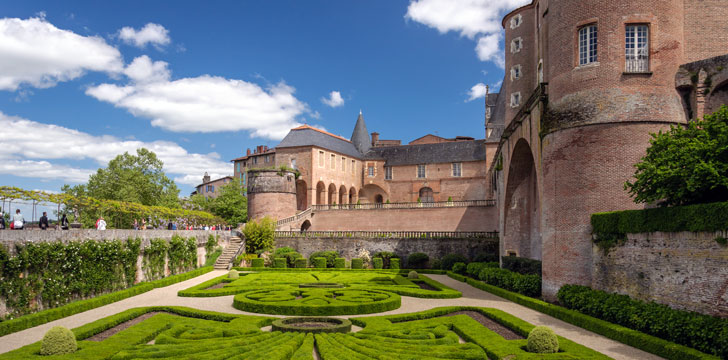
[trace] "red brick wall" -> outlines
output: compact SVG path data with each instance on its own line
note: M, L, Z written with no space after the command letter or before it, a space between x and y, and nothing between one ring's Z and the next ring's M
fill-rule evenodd
M724 0L685 0L685 5L684 21L686 30L684 35L685 47L685 62L690 62L721 55L728 53L728 11L728 3Z
M411 209L353 210L336 210L315 212L311 220L311 231L357 230L364 231L497 231L498 222L497 207L452 207L454 208Z

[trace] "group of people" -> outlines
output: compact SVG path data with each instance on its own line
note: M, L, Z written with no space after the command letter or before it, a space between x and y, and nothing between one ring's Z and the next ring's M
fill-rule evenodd
M5 215L1 210L0 213L0 230L8 228L12 230L21 230L25 229L26 222L22 214L20 209L16 209L15 213L10 219L8 224L6 224ZM43 212L43 214L40 218L38 224L39 229L46 230L50 227L50 223L47 214L47 212ZM67 218L64 213L61 220L59 223L61 229L66 230L68 229L68 222Z

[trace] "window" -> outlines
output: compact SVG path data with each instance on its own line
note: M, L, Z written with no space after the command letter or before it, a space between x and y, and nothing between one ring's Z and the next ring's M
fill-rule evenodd
M331 154L330 161L330 167L331 169L335 169L335 159L336 155L335 154Z
M626 25L625 54L625 72L634 73L642 73L649 72L649 27L646 25Z
M510 106L514 108L520 106L520 93L521 92L511 93Z
M344 157L342 157L341 166L341 171L344 172L346 171L346 158Z
M296 169L297 169L296 159L294 158L292 158L290 162L291 166L291 168L295 170Z
M241 163L239 161L237 164L237 172L240 172L241 167Z
M520 26L522 22L522 16L523 15L519 14L515 16L510 20L510 28L513 29L514 29Z
M390 166L385 166L385 180L392 180L392 167Z
M460 163L452 163L452 176L455 177L461 177L462 175L462 164Z
M541 60L539 61L538 70L538 81L539 83L543 83L544 82L543 65L543 60Z
M419 198L422 203L429 203L434 202L434 198L433 191L430 187L425 187L420 189L419 194Z
M426 165L417 165L417 178L425 178L426 176Z
M268 155L265 156L265 161L263 162L268 163L270 162L270 156Z
M516 53L521 51L523 43L521 38L519 37L517 38L512 40L511 45L511 53Z
M257 164L258 157L257 159L257 157L253 157L253 164Z
M516 65L511 68L511 81L519 79L521 76L521 65Z
M323 151L319 151L319 167L324 167L325 165L325 156Z
M368 176L370 177L374 177L375 175L375 169L374 165L370 164L368 164L367 171Z
M579 31L579 65L581 66L598 62L598 46L597 25L589 25L581 28Z
M355 174L355 168L356 162L357 161L353 160L351 162L351 173L354 174Z
M206 192L214 192L215 190L215 189L214 185L207 185L206 188Z

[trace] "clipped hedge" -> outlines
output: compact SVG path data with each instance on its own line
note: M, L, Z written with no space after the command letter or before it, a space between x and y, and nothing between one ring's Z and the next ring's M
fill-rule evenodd
M526 258L517 257L509 256L502 257L503 269L509 270L518 273L526 275L536 275L541 276L542 272L542 261Z
M285 258L275 258L273 261L273 267L276 268L286 268L287 266L287 259Z
M428 255L424 253L420 252L410 254L407 258L407 267L411 269L421 269L426 267L430 259Z
M363 269L363 259L359 258L355 258L351 260L351 269Z
M242 311L267 314L309 316L328 316L378 313L396 309L401 306L401 297L393 292L369 289L323 289L307 288L306 292L319 294L314 297L321 299L321 303L304 302L293 296L282 294L289 291L269 290L253 291L235 295L232 307ZM336 297L331 296L332 292Z
M2 336L33 327L102 306L134 296L157 288L166 286L196 277L211 271L214 269L210 266L196 269L186 273L174 275L166 278L149 282L142 282L130 288L89 299L76 301L59 307L46 310L5 321L0 322L0 336Z
M334 264L334 268L338 269L342 269L346 267L346 262L345 258L336 258Z
M452 278L466 283L479 289L551 316L566 322L609 338L670 360L718 360L719 358L682 345L676 344L644 333L602 320L556 305L537 299L506 290L471 278L448 272L447 275Z
M264 266L264 259L260 258L253 258L255 259L251 259L251 267L254 268L263 268Z
M309 259L309 264L314 264L314 259L320 257L326 258L326 266L323 267L334 268L334 263L336 258L341 257L337 251L317 251L310 254Z
M464 255L451 253L444 256L441 260L440 265L440 269L448 271L451 270L455 263L459 262L467 264L468 260ZM435 266L432 267L435 268Z
M376 269L383 269L383 259L381 258L373 258L372 260L373 268Z
M488 284L496 286L507 290L516 292L527 296L536 297L541 296L541 277L537 275L525 275L503 269L486 267L481 270L478 276L478 278Z
M687 311L676 310L664 305L652 302L648 303L633 299L625 295L613 294L577 285L565 285L559 289L558 296L560 302L566 307L594 317L670 341L697 349L724 358L728 358L728 319L724 319Z
M272 331L291 332L322 333L346 333L350 332L352 324L350 320L346 319L342 319L325 317L299 317L295 318L287 318L275 320L272 324ZM333 324L333 326L316 328L317 327L299 327L297 324L306 322L324 322Z
M452 268L452 272L463 275L467 274L466 273L466 264L461 262L457 262L459 263L455 263Z
M323 257L315 257L317 258L313 258L313 267L321 269L322 268L326 268L327 259Z
M708 232L728 230L728 202L713 203L671 207L598 213L592 214L591 221L593 233L599 236L622 235L629 233L670 232L688 231L693 232Z
M299 259L295 259L295 268L301 268L299 269L307 268L308 266L308 260L305 258L297 258Z
M497 262L472 262L467 265L466 270L466 274L477 279L481 271L484 268L500 268L500 264Z
M390 269L400 269L400 259L398 258L391 258L390 261Z

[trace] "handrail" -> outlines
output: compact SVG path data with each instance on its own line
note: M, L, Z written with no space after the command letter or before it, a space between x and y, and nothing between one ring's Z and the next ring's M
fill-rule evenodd
M473 232L451 231L275 231L275 238L403 238L407 239L426 238L439 238L470 239L474 238L487 239L498 239L498 232Z
M279 220L277 222L277 226L285 225L286 224L299 220L304 217L308 216L312 211L312 207L307 209L293 216Z
M484 207L495 206L495 200L464 200L460 201L425 202L379 203L351 204L320 204L312 205L311 208L316 211L343 210L369 210L392 209L408 209L431 208L467 207L479 206Z

